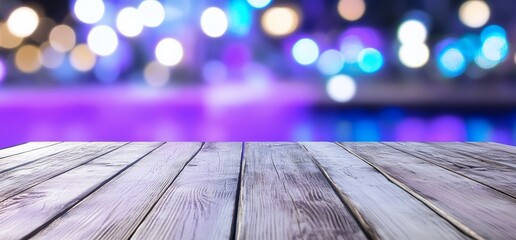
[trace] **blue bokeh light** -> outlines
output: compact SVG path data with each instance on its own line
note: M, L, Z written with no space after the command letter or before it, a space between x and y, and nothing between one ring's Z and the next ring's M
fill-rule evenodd
M315 62L319 56L319 48L316 42L311 39L307 38L302 38L296 42L292 48L292 54L296 62L302 65L307 65L311 64Z
M373 48L366 48L361 51L358 56L358 64L361 70L366 73L374 73L380 70L384 63L382 54L377 50Z
M457 77L464 73L465 69L466 69L467 65L466 59L463 53L458 48L454 47L450 47L444 49L439 55L437 59L437 64L438 68L443 75L448 78L452 78Z

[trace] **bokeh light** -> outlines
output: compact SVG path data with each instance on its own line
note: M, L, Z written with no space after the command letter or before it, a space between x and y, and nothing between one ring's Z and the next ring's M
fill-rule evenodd
M336 75L328 80L326 87L326 91L329 97L333 100L337 102L347 102L353 98L355 94L356 90L356 85L354 80L350 76L346 75Z
M269 5L271 2L271 0L247 0L247 1L252 7L260 9L265 7Z
M182 46L180 42L175 39L171 38L165 38L158 43L155 49L155 55L158 62L166 66L174 66L178 64L182 59L184 54Z
M429 49L426 45L422 43L418 44L405 44L400 47L398 54L401 63L406 66L410 68L419 68L424 66L428 62L430 55Z
M362 0L340 0L337 7L338 12L343 19L350 21L355 21L361 18L364 14L366 10L366 3Z
M116 20L116 25L119 32L123 35L127 37L133 37L137 36L142 32L143 28L143 21L137 9L132 7L126 7L121 10L118 14Z
M62 52L66 52L70 50L75 46L76 42L76 35L73 29L70 27L66 25L58 25L51 30L49 37L49 41L51 46L56 50Z
M7 74L7 70L3 59L1 57L0 60L0 83L3 82Z
M95 66L96 60L96 56L89 48L86 44L82 44L78 45L74 48L73 49L70 54L70 62L73 68L77 70L78 71L84 72L89 71Z
M506 39L499 36L492 36L488 38L487 38L484 42L481 49L482 53L485 57L488 60L498 62L498 61L502 61L506 56L508 52L508 43Z
M332 49L323 52L320 56L317 63L317 67L322 74L327 75L333 75L339 73L342 69L344 65L344 58L340 51Z
M27 73L33 73L37 71L41 68L42 64L42 57L39 48L33 45L26 45L18 49L15 55L15 64L18 69L22 72Z
M76 0L74 7L74 13L76 18L83 23L92 24L96 23L100 21L104 15L105 11L105 3L101 0Z
M209 60L202 68L202 74L205 81L214 84L224 82L228 77L228 71L226 66L221 62L217 60Z
M437 59L437 65L440 71L445 77L452 78L456 77L460 75L465 72L466 66L466 60L462 52L458 49L453 47L449 47L444 49L439 55Z
M23 40L23 39L19 37L12 34L9 30L7 26L7 24L1 24L0 22L0 47L4 48L9 49L15 48L20 45Z
M161 25L165 18L165 10L163 6L159 1L155 0L143 0L138 7L138 12L142 21L142 24L147 27L157 27Z
M489 6L485 1L481 0L471 0L463 2L459 9L459 17L462 23L467 26L473 28L478 28L484 26L488 21L490 17L491 12Z
M316 42L311 39L307 38L302 38L295 43L292 48L292 54L296 62L302 65L308 65L314 63L317 59L319 55L319 48Z
M214 7L210 7L202 13L200 22L202 30L207 36L214 38L221 37L227 31L228 25L228 20L226 14L221 9Z
M285 6L283 7L272 7L266 10L261 19L262 29L269 35L278 37L287 35L292 33L298 28L300 20L300 16L296 10L290 7Z
M62 52L60 52L55 49L51 46L49 42L45 42L40 45L40 50L42 54L42 65L47 68L52 69L58 68L63 62L66 55Z
M382 68L384 62L382 54L377 50L373 48L366 48L361 51L358 56L358 64L361 70L367 73L372 73L376 72Z
M39 17L37 13L32 9L28 7L19 7L12 12L9 16L7 20L7 25L10 32L14 35L23 38L28 36L32 34L36 29L39 23Z
M404 22L403 22L398 29L398 40L403 44L421 43L425 42L428 34L428 32L425 25L421 22L417 20L408 20Z
M100 56L107 56L112 54L116 49L118 45L118 38L115 31L110 27L105 25L101 25L93 28L89 33L87 39L87 43L90 49L96 54Z
M147 83L151 86L155 87L159 87L163 86L167 84L170 78L170 70L168 67L163 65L158 62L153 61L147 64L144 69L144 78Z

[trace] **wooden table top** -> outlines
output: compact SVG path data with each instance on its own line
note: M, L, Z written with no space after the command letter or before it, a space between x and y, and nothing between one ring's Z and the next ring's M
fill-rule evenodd
M516 239L516 148L494 143L343 143L319 142L287 143L273 142L220 143L182 142L167 143L151 142L33 142L0 150L0 239L34 238L39 239L326 239Z

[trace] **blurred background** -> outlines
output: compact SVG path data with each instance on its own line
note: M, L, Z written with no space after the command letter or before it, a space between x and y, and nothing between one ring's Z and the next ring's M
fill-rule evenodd
M317 0L112 0L0 0L0 147L30 141L52 140L71 141L165 141L238 141L242 140L339 141L493 141L509 144L516 144L516 55L511 45L516 42L516 2L508 0Z

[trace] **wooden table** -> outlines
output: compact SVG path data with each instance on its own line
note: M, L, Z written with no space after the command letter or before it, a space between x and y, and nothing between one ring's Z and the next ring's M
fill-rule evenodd
M189 142L174 143L134 142L129 143L83 142L34 142L0 150L0 239L34 238L39 239L330 239L516 239L516 148L494 143L341 143L320 142L298 143L211 143Z

